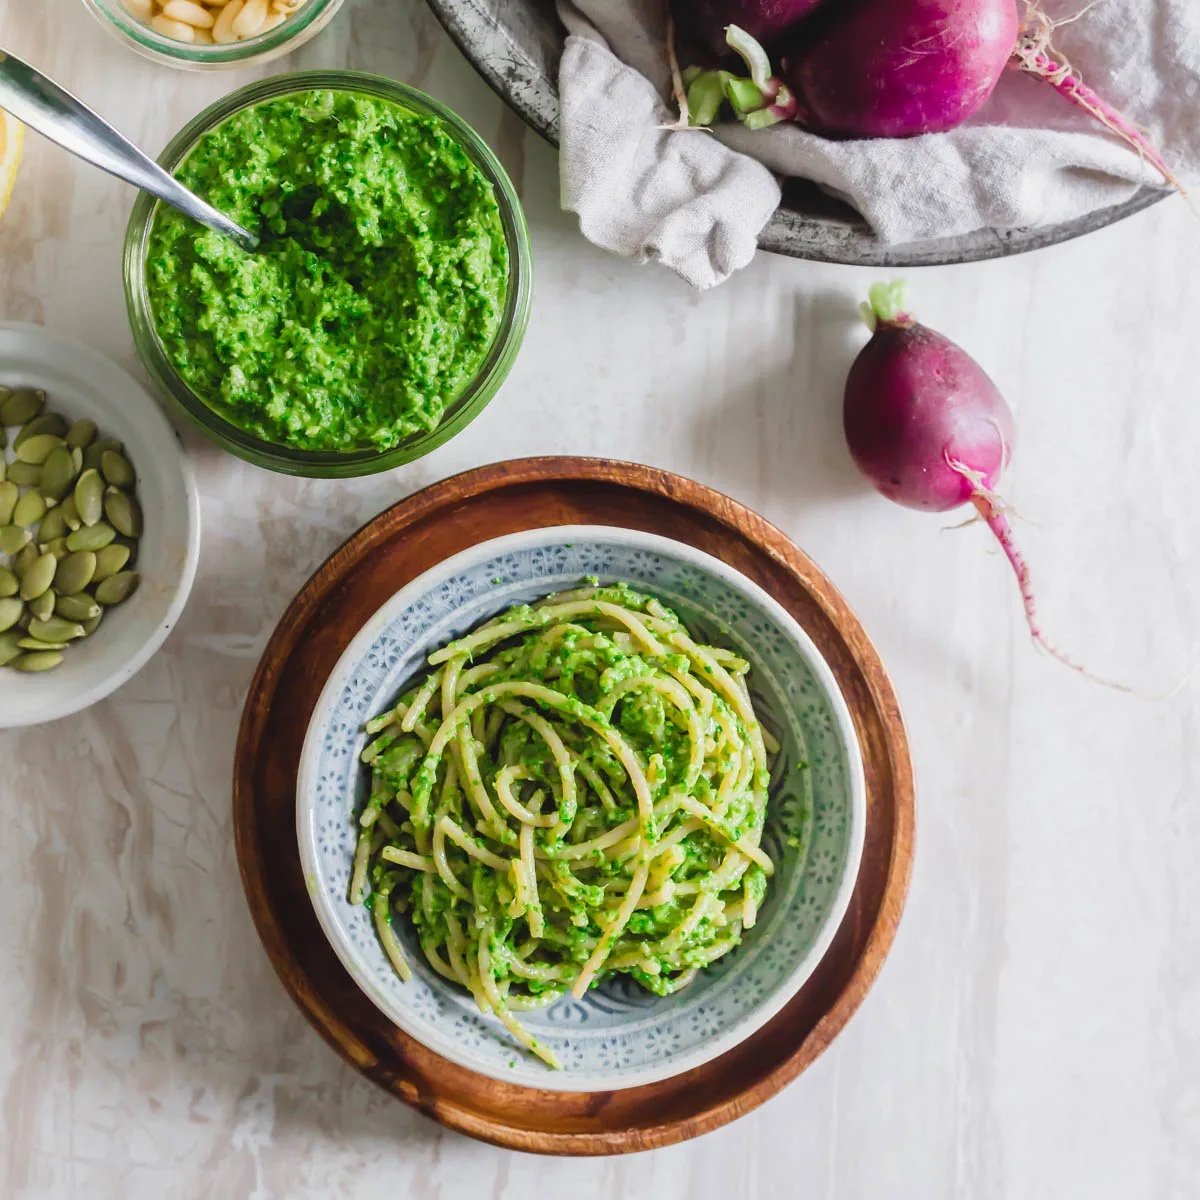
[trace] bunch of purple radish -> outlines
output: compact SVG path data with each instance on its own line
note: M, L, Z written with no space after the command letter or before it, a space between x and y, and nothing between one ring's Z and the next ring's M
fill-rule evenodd
M712 124L726 106L752 130L787 120L830 139L903 138L952 130L980 111L1006 70L1013 67L1042 79L1134 148L1174 186L1179 186L1167 163L1133 124L1080 79L1051 44L1052 25L1032 0L670 0L674 39L671 56L687 68L675 76L682 119L698 127Z

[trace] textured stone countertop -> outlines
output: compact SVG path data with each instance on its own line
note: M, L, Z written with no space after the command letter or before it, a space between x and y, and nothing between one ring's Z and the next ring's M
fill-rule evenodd
M696 296L666 273L613 260L586 244L557 205L554 155L477 78L418 0L351 0L327 32L278 67L192 75L145 63L110 39L75 0L0 0L0 42L67 83L153 152L207 102L256 76L296 66L351 65L406 79L456 107L492 142L514 176L528 209L537 261L536 305L524 350L501 396L465 433L414 466L383 477L340 483L296 480L253 469L188 434L202 494L204 537L198 581L183 619L153 662L110 700L73 719L0 737L0 1194L5 1200L313 1198L734 1200L779 1196L875 1200L1188 1197L1200 1186L1200 816L1196 686L1154 703L1091 686L1030 647L1007 566L978 526L951 533L864 490L840 439L840 381L863 335L853 310L875 273L763 256L723 288ZM236 724L254 665L285 605L309 573L360 523L415 488L484 461L536 453L586 453L643 460L694 476L756 507L817 559L859 613L893 674L909 725L919 781L917 855L910 899L892 954L868 1000L827 1055L762 1110L694 1143L625 1159L553 1162L497 1150L445 1131L368 1085L314 1034L286 996L256 938L238 880L230 826L230 764ZM1162 691L1188 667L1200 625L1200 516L1190 474L1199 437L1200 224L1176 201L1083 240L1019 259L914 273L916 306L986 364L1017 409L1020 438L1008 483L1050 631L1098 671ZM0 318L42 322L136 368L118 268L131 191L31 136L13 204L0 225Z

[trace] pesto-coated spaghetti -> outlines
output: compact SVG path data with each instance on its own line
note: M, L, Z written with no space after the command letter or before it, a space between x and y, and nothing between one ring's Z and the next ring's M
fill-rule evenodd
M396 707L367 724L372 738L361 756L372 772L350 887L352 901L369 903L383 947L402 979L412 974L391 922L400 913L411 918L431 968L469 990L483 1012L495 1015L519 1042L556 1067L554 1056L525 1030L513 1013L548 1004L569 990L576 997L610 974L625 973L659 996L681 989L703 968L735 947L755 921L773 867L760 845L767 804L769 738L756 718L745 680L749 664L728 650L696 643L676 614L654 599L620 585L580 588L512 609L429 656L430 673L404 693Z

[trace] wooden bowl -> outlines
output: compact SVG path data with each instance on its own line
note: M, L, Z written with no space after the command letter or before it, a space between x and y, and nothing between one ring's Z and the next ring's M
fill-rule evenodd
M260 935L282 982L315 1028L346 1060L393 1095L451 1128L508 1148L555 1154L611 1154L668 1145L711 1130L756 1107L796 1077L827 1046L860 1003L891 945L911 870L914 803L909 751L894 693L873 647L840 596L812 562L779 531L737 502L688 479L648 467L584 458L538 458L494 464L434 485L385 511L358 531L315 573L283 615L252 681L239 732L233 786L236 846L245 890ZM726 561L763 587L797 618L828 662L846 698L860 739L867 782L867 828L862 864L850 908L827 954L804 987L775 1018L742 1043L703 1067L655 1084L608 1093L560 1092L499 1083L446 1061L389 1023L343 969L321 931L310 903L293 838L296 776L301 746L313 707L334 663L368 617L403 584L452 553L499 534L559 524L607 524L645 530L692 544Z

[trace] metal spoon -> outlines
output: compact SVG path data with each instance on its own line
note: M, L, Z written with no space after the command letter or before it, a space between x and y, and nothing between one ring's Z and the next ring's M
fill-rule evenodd
M43 74L0 49L0 106L19 120L68 151L160 199L201 224L228 237L250 252L258 249L259 239L191 192L88 107Z

